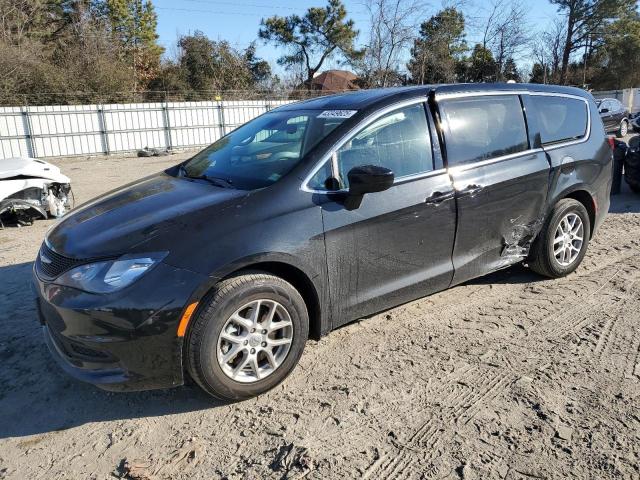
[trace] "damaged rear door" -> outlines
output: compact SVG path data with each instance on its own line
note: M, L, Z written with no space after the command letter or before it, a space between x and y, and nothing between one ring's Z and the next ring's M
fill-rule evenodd
M535 148L527 128L522 100L518 94L488 94L454 96L436 97L446 152L447 168L456 190L457 218L457 230L453 253L454 276L453 283L457 284L521 261L527 256L532 240L541 228L548 187L550 167L542 148Z

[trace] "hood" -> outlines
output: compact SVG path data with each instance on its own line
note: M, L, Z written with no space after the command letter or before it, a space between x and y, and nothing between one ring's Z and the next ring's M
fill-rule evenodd
M7 159L0 160L0 180L5 179L9 179L15 177L29 177L46 179L58 183L70 183L70 179L61 173L59 168L51 164L38 159L16 157Z
M250 193L246 191L217 187L205 182L173 177L165 173L160 173L112 191L81 206L69 214L48 233L46 241L55 252L71 258L84 259L115 256L134 251L170 251L172 242L179 242L182 232L210 223L218 213Z

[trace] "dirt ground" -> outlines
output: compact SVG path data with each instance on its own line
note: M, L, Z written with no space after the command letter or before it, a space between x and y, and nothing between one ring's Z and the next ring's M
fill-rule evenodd
M0 230L0 479L125 478L151 479L382 478L515 479L564 478L597 479L640 478L640 196L628 192L613 198L612 211L591 244L583 265L569 278L545 280L520 265L344 327L317 342L309 342L300 365L284 384L259 398L235 404L216 404L192 385L171 390L125 394L108 393L70 379L55 366L43 342L29 286L31 265L50 221L38 221L34 226ZM181 156L158 158L75 158L56 161L72 179L78 202L177 162Z

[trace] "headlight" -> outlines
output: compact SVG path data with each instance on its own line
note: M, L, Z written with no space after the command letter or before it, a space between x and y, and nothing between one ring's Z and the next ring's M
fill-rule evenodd
M166 256L167 252L144 254L129 254L114 260L92 263L79 266L64 273L54 283L75 288L93 293L110 293L121 289L131 284Z

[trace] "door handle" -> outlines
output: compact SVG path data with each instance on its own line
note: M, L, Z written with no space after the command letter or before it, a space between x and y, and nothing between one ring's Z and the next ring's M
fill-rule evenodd
M429 205L438 205L442 203L447 200L455 198L455 191L445 192L445 193L437 191L425 199L425 203Z
M458 190L457 193L459 197L464 196L473 196L477 194L483 190L484 186L476 184L470 184L465 188L461 190Z

